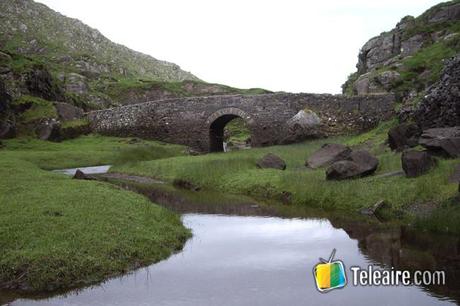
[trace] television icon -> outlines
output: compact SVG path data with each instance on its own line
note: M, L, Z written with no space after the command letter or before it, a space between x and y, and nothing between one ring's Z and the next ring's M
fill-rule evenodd
M347 282L346 276L345 269L343 262L339 260L333 260L336 251L334 248L328 261L320 258L320 263L314 266L313 272L317 289L321 292L325 293L331 290L345 287Z

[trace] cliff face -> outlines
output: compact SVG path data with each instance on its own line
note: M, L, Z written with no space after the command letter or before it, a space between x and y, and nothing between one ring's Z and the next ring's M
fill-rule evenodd
M345 94L362 94L390 92L394 92L402 103L414 103L422 96L427 88L439 79L443 65L443 61L457 54L460 50L460 1L456 0L439 4L431 8L417 18L406 16L391 30L369 40L361 49L358 57L357 72L353 73L342 87Z
M441 127L460 126L460 55L447 61L441 76L440 80L428 89L427 94L422 100L414 112L414 119L422 129L437 127Z

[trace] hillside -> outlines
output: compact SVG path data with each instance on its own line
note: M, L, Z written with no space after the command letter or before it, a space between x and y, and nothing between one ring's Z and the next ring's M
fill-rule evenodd
M202 81L190 73L182 70L175 64L159 60L110 41L97 30L85 25L81 21L64 16L43 5L30 0L9 0L0 2L0 97L0 138L28 135L48 139L52 133L53 126L81 117L83 111L121 105L175 97L224 94L234 93L245 94L267 93L267 91L260 89L243 90L219 84L210 84ZM75 122L67 124L73 126Z
M371 39L361 48L358 58L357 71L350 75L346 83L342 86L344 94L368 94L390 92L395 93L399 101L403 102L403 107L411 107L416 105L425 94L426 90L439 79L445 60L454 56L460 51L460 0L456 0L448 2L441 3L429 9L416 18L409 16L402 18L395 28Z

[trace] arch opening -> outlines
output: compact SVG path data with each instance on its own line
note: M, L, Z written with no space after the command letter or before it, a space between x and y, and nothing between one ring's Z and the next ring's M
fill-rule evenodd
M243 118L234 114L225 114L215 120L211 123L209 131L210 141L210 152L224 152L246 148L250 148L250 129Z

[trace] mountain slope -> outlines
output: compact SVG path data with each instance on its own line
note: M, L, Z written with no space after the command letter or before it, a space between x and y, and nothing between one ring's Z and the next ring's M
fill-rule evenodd
M156 80L167 81L199 80L195 76L182 70L176 64L158 60L152 57L132 50L124 46L111 42L98 31L89 27L78 20L66 17L50 9L45 5L28 0L2 0L0 4L0 48L7 51L24 55L39 55L54 63L59 64L65 63L68 69L78 72L84 75L108 73L125 77L133 77L150 78Z
M0 0L0 139L20 135L38 136L43 139L61 139L88 131L88 123L80 119L84 111L160 99L187 96L214 95L233 93L244 94L267 93L261 89L242 90L223 85L205 83L190 73L182 70L177 65L159 60L110 41L98 31L89 27L78 20L66 17L33 0Z

